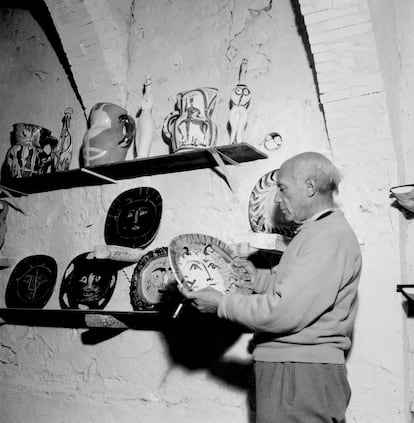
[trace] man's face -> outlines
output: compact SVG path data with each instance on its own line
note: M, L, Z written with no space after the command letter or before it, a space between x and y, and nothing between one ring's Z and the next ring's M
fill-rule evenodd
M300 223L308 218L308 209L309 199L307 193L306 185L305 181L302 182L294 177L294 168L291 164L287 163L280 168L277 178L277 183L278 189L275 198L275 202L279 204L281 210L287 221L292 221L298 223Z

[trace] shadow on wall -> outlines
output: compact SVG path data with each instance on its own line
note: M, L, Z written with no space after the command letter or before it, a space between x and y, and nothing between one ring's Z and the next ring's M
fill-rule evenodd
M231 322L223 320L211 315L200 314L197 310L187 306L178 319L170 319L163 327L162 331L169 353L172 362L191 370L205 369L213 376L227 385L246 392L246 398L249 414L249 422L254 422L254 386L253 365L251 361L241 361L222 359L225 352L246 332L245 328Z

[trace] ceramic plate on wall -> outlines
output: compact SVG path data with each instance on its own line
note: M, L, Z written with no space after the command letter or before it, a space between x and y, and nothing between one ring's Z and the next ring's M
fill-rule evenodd
M209 287L213 288L223 293L237 292L249 294L252 294L252 276L247 267L236 266L233 261L235 256L231 248L220 240L211 236L203 234L184 234L174 237L171 241L168 250L170 263L175 277L178 283L186 282L193 290L197 290Z
M112 260L100 259L88 259L89 252L80 255L72 260L66 269L61 284L59 296L60 305L62 309L81 309L85 310L94 309L103 309L107 304L111 298L114 290L117 278L117 268Z
M16 265L11 274L6 288L5 297L6 306L12 308L43 308L51 297L55 286L57 274L57 266L56 262L52 257L45 255L33 255L25 258Z
M134 310L157 311L160 304L167 300L168 294L172 292L172 288L175 288L175 280L170 265L168 257L168 247L162 247L153 250L144 255L137 264L132 275L130 291L131 303ZM170 281L174 281L173 286Z
M110 245L117 245L134 248L143 248L150 244L157 234L161 218L162 210L162 197L156 189L149 187L140 187L125 191L117 197L112 203L108 211L105 223L104 235L106 243Z
M277 176L278 170L274 170L263 175L256 183L250 195L248 211L250 225L253 232L275 233L290 237L294 237L294 230L298 226L287 221L282 213L278 204L274 202L277 189Z

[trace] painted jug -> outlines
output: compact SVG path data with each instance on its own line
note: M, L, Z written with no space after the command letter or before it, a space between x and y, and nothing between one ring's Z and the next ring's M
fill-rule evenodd
M163 124L162 133L164 139L170 146L171 152L187 149L196 149L210 147L216 145L217 135L217 126L212 120L212 116L216 101L218 89L209 87L205 87L182 92L177 95L176 110L170 113L165 119Z
M111 103L98 103L91 109L88 121L88 129L84 136L82 148L83 166L90 166L119 162L125 160L129 148L135 140L136 127L134 118L127 113L126 109Z
M53 159L58 142L57 138L53 137L50 130L38 125L29 123L14 123L11 135L11 142L12 146L8 149L2 169L2 178L4 179L34 176L54 171L54 166Z

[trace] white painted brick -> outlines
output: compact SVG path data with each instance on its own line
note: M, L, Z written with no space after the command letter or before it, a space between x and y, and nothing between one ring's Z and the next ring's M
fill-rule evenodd
M358 7L352 7L347 9L336 9L332 8L311 14L304 17L305 22L307 26L321 23L325 22L330 21L337 18L342 18L348 15L352 15L359 14L359 10Z
M311 13L316 12L322 10L328 9L332 7L332 0L302 0L300 1L302 13Z
M370 22L368 18L362 15L358 14L354 14L352 15L348 15L338 18L333 19L323 22L317 24L307 25L307 30L309 34L317 34L333 30L347 27L356 24Z
M331 91L320 95L321 101L324 104L332 101L336 101L346 99L352 96L350 89L343 89L345 90Z
M333 30L325 32L320 34L310 35L309 38L312 46L319 43L334 42L340 40L342 40L347 37L361 37L365 33L372 31L371 23L362 23L342 28Z

